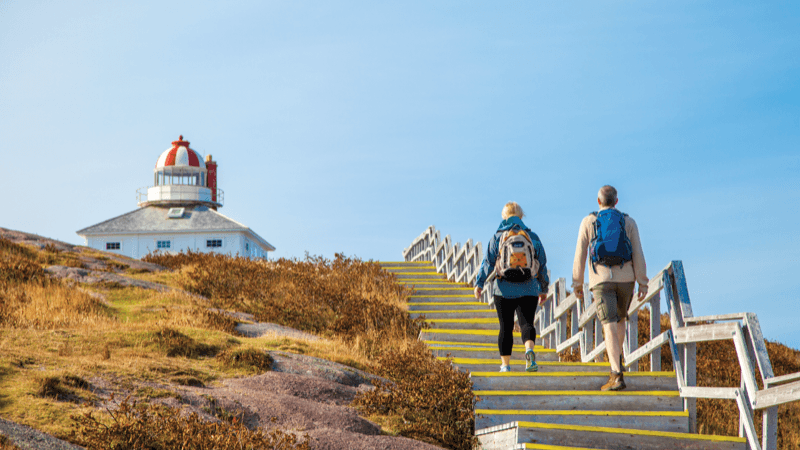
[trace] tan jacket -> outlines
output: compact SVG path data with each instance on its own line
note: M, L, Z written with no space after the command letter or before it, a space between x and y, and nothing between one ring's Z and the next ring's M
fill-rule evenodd
M630 217L626 217L625 229L632 246L632 261L625 263L622 267L618 266L608 267L597 264L593 265L597 273L593 270L590 262L588 267L590 288L602 282L610 281L617 282L627 282L636 281L641 288L647 286L649 280L646 274L646 265L636 222ZM594 235L594 224L596 217L590 214L581 221L573 266L573 290L577 286L583 286L587 262L588 248Z

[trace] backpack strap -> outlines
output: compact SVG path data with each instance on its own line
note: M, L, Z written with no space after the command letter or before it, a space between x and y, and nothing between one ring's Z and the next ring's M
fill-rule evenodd
M598 223L596 219L593 225L594 237L590 241L590 246L593 246L595 241L597 240L598 236L597 229ZM594 273L597 274L594 262L591 256L591 251L589 257L590 264ZM594 211L589 214L597 219L598 215L598 211Z

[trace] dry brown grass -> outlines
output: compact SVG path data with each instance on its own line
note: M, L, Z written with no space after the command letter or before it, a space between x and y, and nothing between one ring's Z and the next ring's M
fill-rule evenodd
M351 348L352 359L345 363L358 364L393 381L357 398L353 405L399 434L454 449L471 449L476 441L473 435L474 418L473 414L474 398L468 376L455 370L449 363L436 360L428 349L416 339L424 321L410 319L405 304L409 291L395 282L394 276L382 270L379 265L337 255L332 261L310 256L303 260L254 261L244 258L232 258L220 255L188 252L177 255L149 255L145 260L179 271L183 289L209 298L213 307L251 313L260 321L278 323L332 338Z
M377 265L339 255L332 261L316 258L270 262L194 254L163 257L157 261L175 270L134 273L121 265L109 264L110 270L125 270L127 275L190 290L194 295L176 291L162 293L112 284L81 286L50 279L42 267L51 264L77 265L103 254L61 251L53 246L40 251L0 240L0 415L63 438L79 439L91 448L99 448L117 412L88 416L101 400L91 380L111 380L114 390L148 399L175 395L168 391L150 392L140 386L144 383L203 386L220 379L263 372L270 366L267 348L320 357L391 378L394 382L379 389L397 400L397 406L372 415L386 424L396 423L395 432L451 448L467 449L472 447L472 398L469 380L446 363L439 362L415 339L423 322L409 319L405 305L407 291ZM188 426L201 431L205 425L190 420L168 421L177 414L131 407L123 418L142 432L129 435L117 428L113 439L137 439L149 434L160 443L168 441L171 435ZM233 310L254 314L257 320L279 323L328 338L319 340L291 339L276 335L245 339L234 334L235 321L220 311ZM362 408L382 408L366 397L358 403Z
M263 449L284 450L306 450L310 448L307 436L300 438L293 434L277 429L269 431L248 429L234 417L216 422L203 421L195 412L189 415L182 415L180 409L159 405L139 404L125 400L115 410L107 410L107 414L112 420L98 418L91 412L73 416L75 423L69 439L91 450L138 450L142 449L155 450L189 449L202 450L259 450Z

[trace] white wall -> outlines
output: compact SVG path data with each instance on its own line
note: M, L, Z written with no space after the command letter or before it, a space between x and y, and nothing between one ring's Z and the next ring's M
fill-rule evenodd
M158 249L156 241L163 240L170 241L170 249L159 249L163 252L176 253L189 250L204 252L214 252L256 258L267 258L267 253L255 241L251 240L242 232L222 232L218 233L207 233L143 234L109 235L86 237L86 245L92 248L119 254L138 259ZM207 248L207 240L222 239L222 247ZM120 242L120 250L106 250L107 242ZM246 251L245 242L250 242L250 252Z

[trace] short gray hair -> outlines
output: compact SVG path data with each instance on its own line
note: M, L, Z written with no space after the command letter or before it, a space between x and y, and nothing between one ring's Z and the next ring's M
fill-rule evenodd
M617 201L617 191L614 187L609 185L604 185L606 186L601 187L598 193L598 199L602 206L611 207L615 206Z

